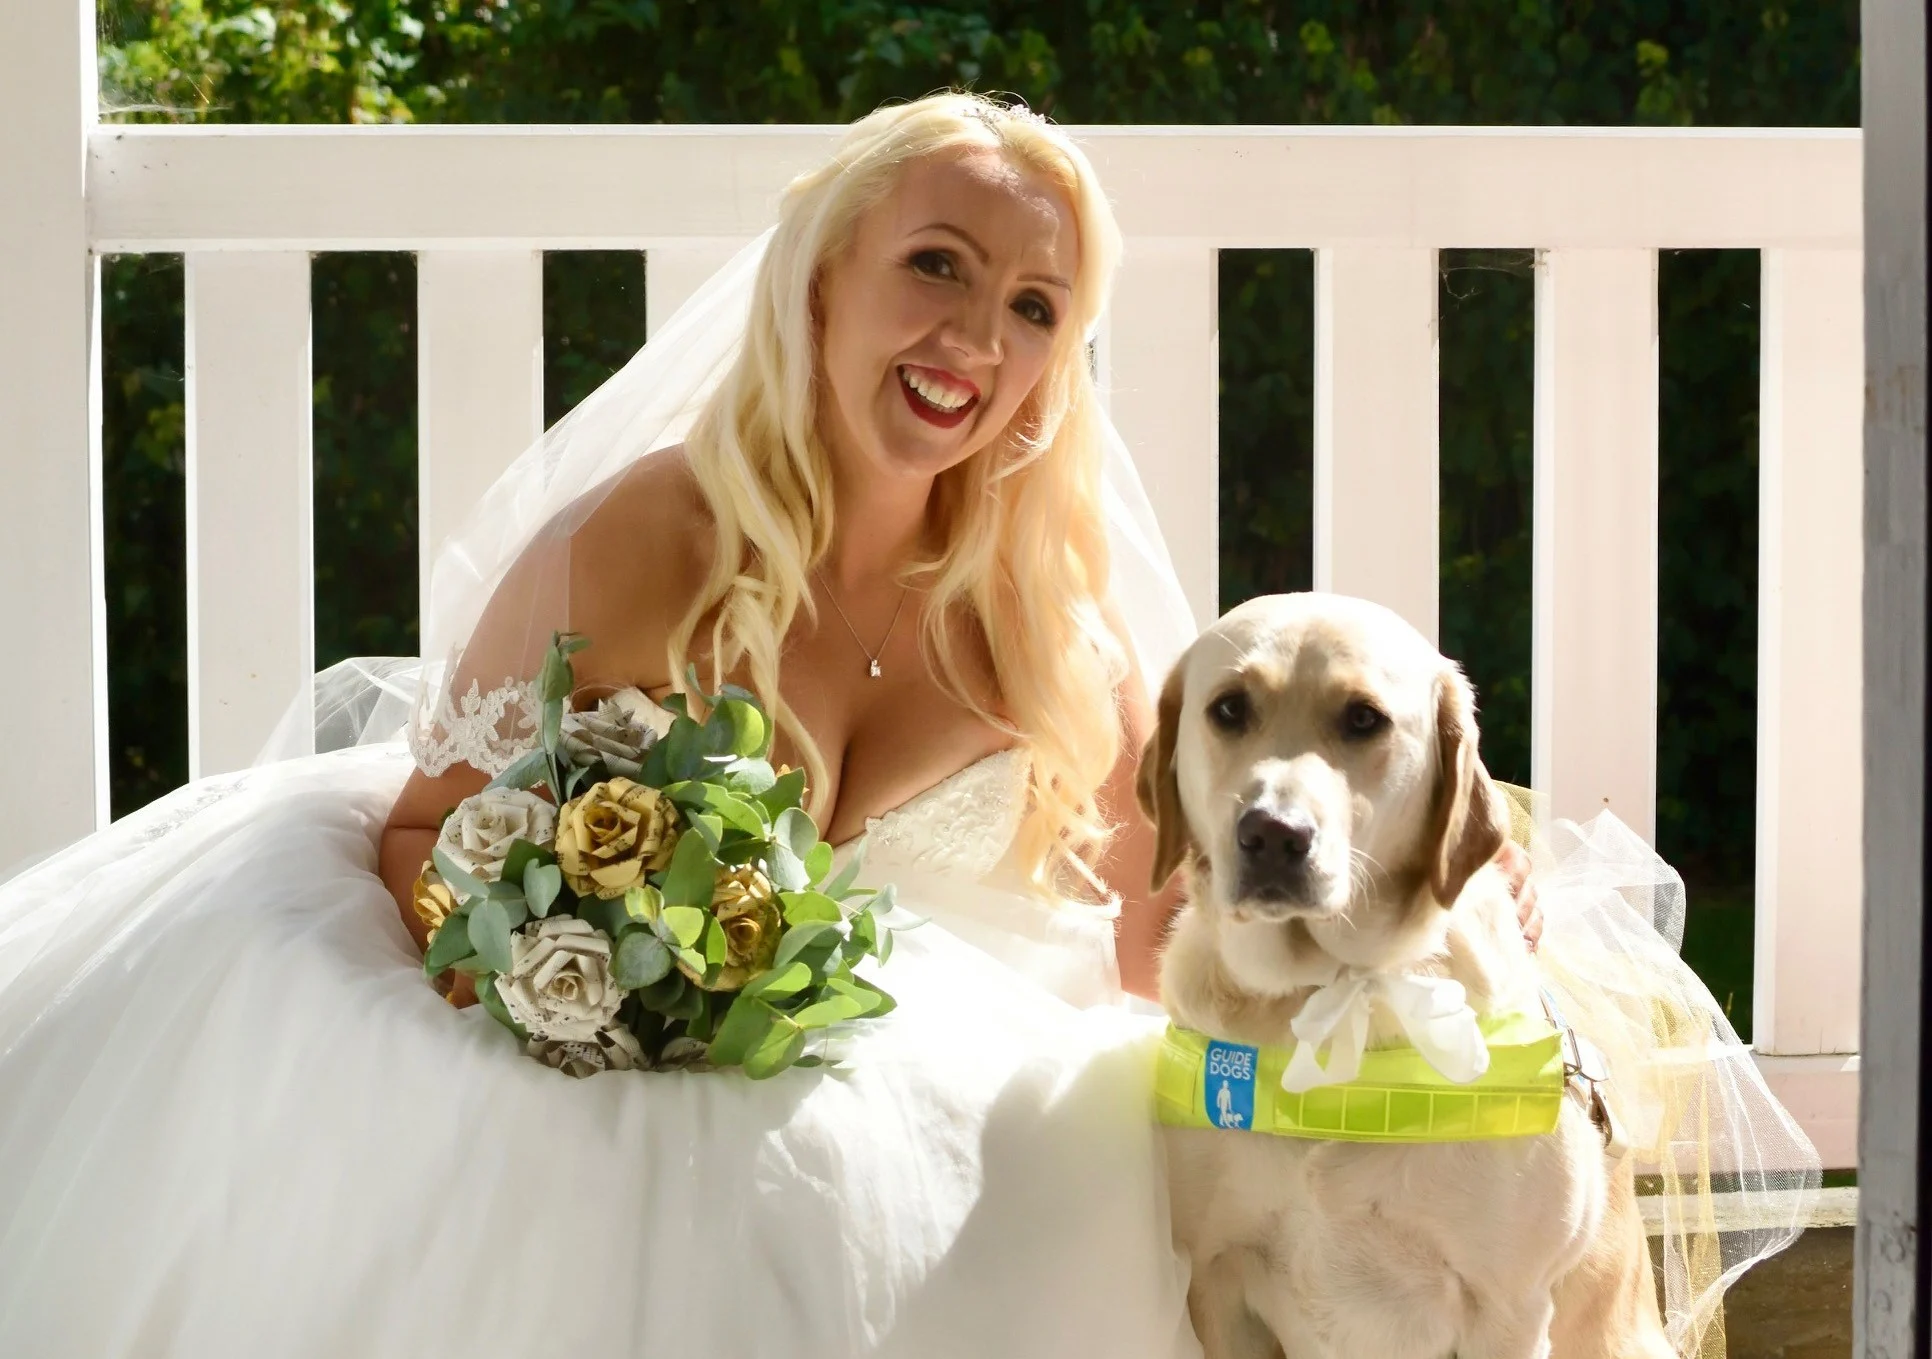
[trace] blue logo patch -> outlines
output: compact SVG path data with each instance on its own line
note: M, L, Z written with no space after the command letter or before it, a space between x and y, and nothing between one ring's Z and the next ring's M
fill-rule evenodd
M1211 1040L1207 1047L1203 1095L1206 1117L1217 1127L1232 1129L1252 1129L1258 1052L1254 1047Z

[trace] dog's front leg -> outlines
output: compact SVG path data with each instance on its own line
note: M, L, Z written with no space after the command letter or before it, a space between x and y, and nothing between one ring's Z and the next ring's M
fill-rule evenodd
M1463 1329L1456 1348L1457 1359L1550 1359L1552 1349L1549 1334L1555 1308L1552 1300L1546 1295L1539 1300L1479 1298L1466 1314Z
M1231 1249L1209 1261L1196 1263L1188 1294L1189 1314L1206 1359L1281 1359L1282 1352L1263 1323L1248 1306L1244 1250Z

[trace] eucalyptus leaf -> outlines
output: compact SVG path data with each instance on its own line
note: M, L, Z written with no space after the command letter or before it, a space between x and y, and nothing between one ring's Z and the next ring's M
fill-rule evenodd
M803 858L804 866L809 879L814 883L823 881L831 871L835 856L835 852L832 846L820 840Z
M771 787L758 795L756 799L774 820L786 811L799 808L802 803L805 787L805 775L802 769L794 769L778 775Z
M742 1064L781 1017L772 1007L757 997L740 993L726 1013L710 1043L708 1058L716 1066L732 1066Z
M657 1012L666 1012L677 1003L688 985L683 975L671 969L662 978L636 990L636 998L646 1009Z
M721 817L710 813L692 813L686 816L687 826L702 839L711 853L715 865L715 856L721 846L724 830L724 822Z
M820 890L836 901L843 901L850 892L862 868L868 841L861 839L846 863L835 878Z
M666 905L661 912L661 918L673 941L681 948L693 948L704 935L706 923L713 920L708 911L697 907L681 905Z
M807 1030L823 1028L858 1018L874 1007L877 1002L869 997L863 999L847 994L834 994L805 1007L792 1016L795 1023Z
M896 1002L890 994L875 984L861 977L853 977L848 984L860 990L871 992L878 997L878 1005L870 1013L872 1017L881 1017L896 1009Z
M728 956L728 943L723 927L714 916L706 915L704 925L701 949L707 965L707 970L724 965Z
M468 925L468 935L475 952L494 972L509 972L512 966L511 927L509 914L504 902L487 898L478 904L472 913Z
M777 774L767 759L739 759L720 771L726 787L742 798L755 799L772 788L777 781Z
M800 857L783 841L773 840L766 855L766 873L779 892L794 892L806 890L810 885L811 879Z
M720 753L727 752L739 759L762 757L768 746L768 725L764 714L753 704L737 698L724 698L714 708L707 722L710 749Z
M463 868L458 866L439 843L432 851L432 861L440 876L461 898L481 898L487 896L487 885Z
M714 852L701 835L686 834L679 837L662 888L664 900L669 905L702 908L710 907L714 890L717 864Z
M789 1017L780 1015L742 1063L746 1075L755 1080L767 1079L783 1071L803 1054L806 1038L806 1032Z
M795 926L811 921L838 923L845 917L838 903L830 897L818 892L782 892L779 897L786 923Z
M663 942L648 930L633 930L620 941L613 957L611 973L614 983L628 990L637 990L657 983L673 971L673 957Z
M553 863L557 862L555 854L539 845L524 839L516 839L511 845L503 861L502 880L510 882L521 882L529 865L533 863Z
M774 823L774 838L788 846L800 860L804 861L819 842L818 831L810 816L800 808L791 808L779 814Z
M529 1032L512 1017L496 986L496 979L494 975L478 977L476 985L476 993L482 1008L519 1039L528 1042Z
M828 943L835 948L841 936L837 925L821 921L808 921L788 929L782 937L773 962L773 968L781 968L815 945Z
M487 789L507 788L525 790L546 779L549 771L546 751L538 749L521 756L495 777L486 785Z
M645 884L630 888L621 900L621 910L625 917L631 921L644 924L652 924L658 919L663 907L662 894L655 888Z
M532 860L522 874L524 896L531 914L539 918L544 918L561 893L563 882L561 868L556 864Z
M574 684L572 668L561 648L553 644L544 659L540 674L540 698L546 704L561 703L570 697Z
M877 918L881 918L890 913L896 906L897 891L895 884L887 883L875 893L864 908L866 912Z
M465 906L452 913L438 929L429 942L424 961L425 970L433 977L475 951L470 944L468 934L468 921L471 908Z
M812 969L799 960L793 960L783 967L770 969L748 983L739 994L765 996L772 1000L784 1000L796 995L813 982L814 976Z

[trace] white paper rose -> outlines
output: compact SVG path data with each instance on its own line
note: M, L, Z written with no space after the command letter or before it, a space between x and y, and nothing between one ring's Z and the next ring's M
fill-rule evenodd
M644 756L658 738L658 733L639 719L634 710L616 698L606 698L593 711L568 713L562 718L561 745L572 763L581 767L601 759L613 773L635 777L639 773Z
M455 863L483 882L494 882L501 878L503 862L514 842L519 839L546 846L555 838L556 808L543 798L526 790L488 789L462 801L444 823L438 844Z
M626 993L611 980L612 942L603 932L576 917L554 916L527 926L511 938L512 969L495 980L498 993L512 1018L535 1039L571 1042L595 1042L612 1024Z
M526 1046L526 1054L574 1077L582 1078L608 1070L627 1071L646 1066L646 1060L640 1044L628 1030L618 1026L603 1030L590 1040L563 1040L531 1039Z

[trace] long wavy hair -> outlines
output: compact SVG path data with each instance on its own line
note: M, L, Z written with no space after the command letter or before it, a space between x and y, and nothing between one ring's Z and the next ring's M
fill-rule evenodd
M851 126L829 162L791 182L758 276L743 350L685 441L688 460L716 522L717 550L700 596L669 640L670 674L683 675L695 635L709 618L713 680L741 670L771 705L780 729L799 753L813 790L829 786L823 755L779 695L780 648L801 607L816 620L809 573L830 551L837 523L830 460L818 424L822 395L813 291L823 269L865 211L890 193L905 166L923 158L989 147L1055 185L1073 206L1080 248L1071 307L1057 331L1045 372L1001 436L938 478L930 508L933 550L907 567L905 578L930 592L920 639L926 663L955 700L1011 734L1032 756L1031 790L1016 852L1030 882L1043 891L1072 889L1109 833L1095 799L1119 752L1120 728L1113 694L1126 662L1102 615L1109 559L1102 505L1102 429L1085 341L1105 302L1119 252L1119 231L1087 159L1064 134L1035 113L960 92L881 109ZM1004 716L988 711L967 686L948 621L966 612L976 621L989 649Z

